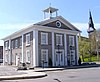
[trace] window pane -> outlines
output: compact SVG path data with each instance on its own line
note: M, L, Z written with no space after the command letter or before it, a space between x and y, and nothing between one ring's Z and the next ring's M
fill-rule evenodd
M69 44L70 46L74 46L74 36L69 36Z
M30 51L28 49L26 52L26 62L30 63Z
M56 44L58 45L62 45L62 35L58 34L56 36Z
M27 34L26 37L26 46L29 45L30 45L30 34Z
M22 62L22 53L20 53L20 62Z
M22 46L22 38L20 38L20 46Z
M48 50L41 50L41 60L43 61L47 61Z
M16 38L15 43L15 47L18 48L18 40Z
M41 33L41 44L48 44L48 34L46 33Z

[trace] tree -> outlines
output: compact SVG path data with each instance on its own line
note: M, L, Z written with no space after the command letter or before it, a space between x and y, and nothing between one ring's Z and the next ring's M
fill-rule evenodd
M83 37L80 37L83 39L79 40L79 53L81 57L82 55L82 59L84 63L84 58L85 58L89 57L90 45L90 43L87 38Z

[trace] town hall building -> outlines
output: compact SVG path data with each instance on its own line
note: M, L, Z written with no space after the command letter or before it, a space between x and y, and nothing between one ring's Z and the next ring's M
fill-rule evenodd
M78 61L79 57L78 52L78 33L80 33L80 30L78 29L73 25L61 16L58 16L58 12L57 14L58 9L51 7L49 7L43 11L44 13L44 20L29 26L26 28L18 31L4 38L3 37L4 43L4 53L3 51L4 56L4 60L3 61L4 65L11 65L18 66L24 63L25 63L27 67L31 68L32 67L43 67L41 66L48 67L56 67L69 66L78 65ZM49 15L49 17L46 16Z

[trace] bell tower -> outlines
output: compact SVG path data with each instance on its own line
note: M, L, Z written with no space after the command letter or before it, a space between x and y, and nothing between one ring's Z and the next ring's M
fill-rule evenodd
M43 9L44 15L44 19L50 19L54 17L57 17L58 15L58 11L57 13L58 9L51 7L50 7L48 8L44 10Z

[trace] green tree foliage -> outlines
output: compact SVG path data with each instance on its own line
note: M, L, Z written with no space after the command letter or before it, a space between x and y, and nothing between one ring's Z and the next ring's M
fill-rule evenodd
M90 54L89 55L90 47L90 43L87 38L84 38L82 36L80 41L79 39L79 53L82 58L82 59L84 63L84 58L89 58Z

